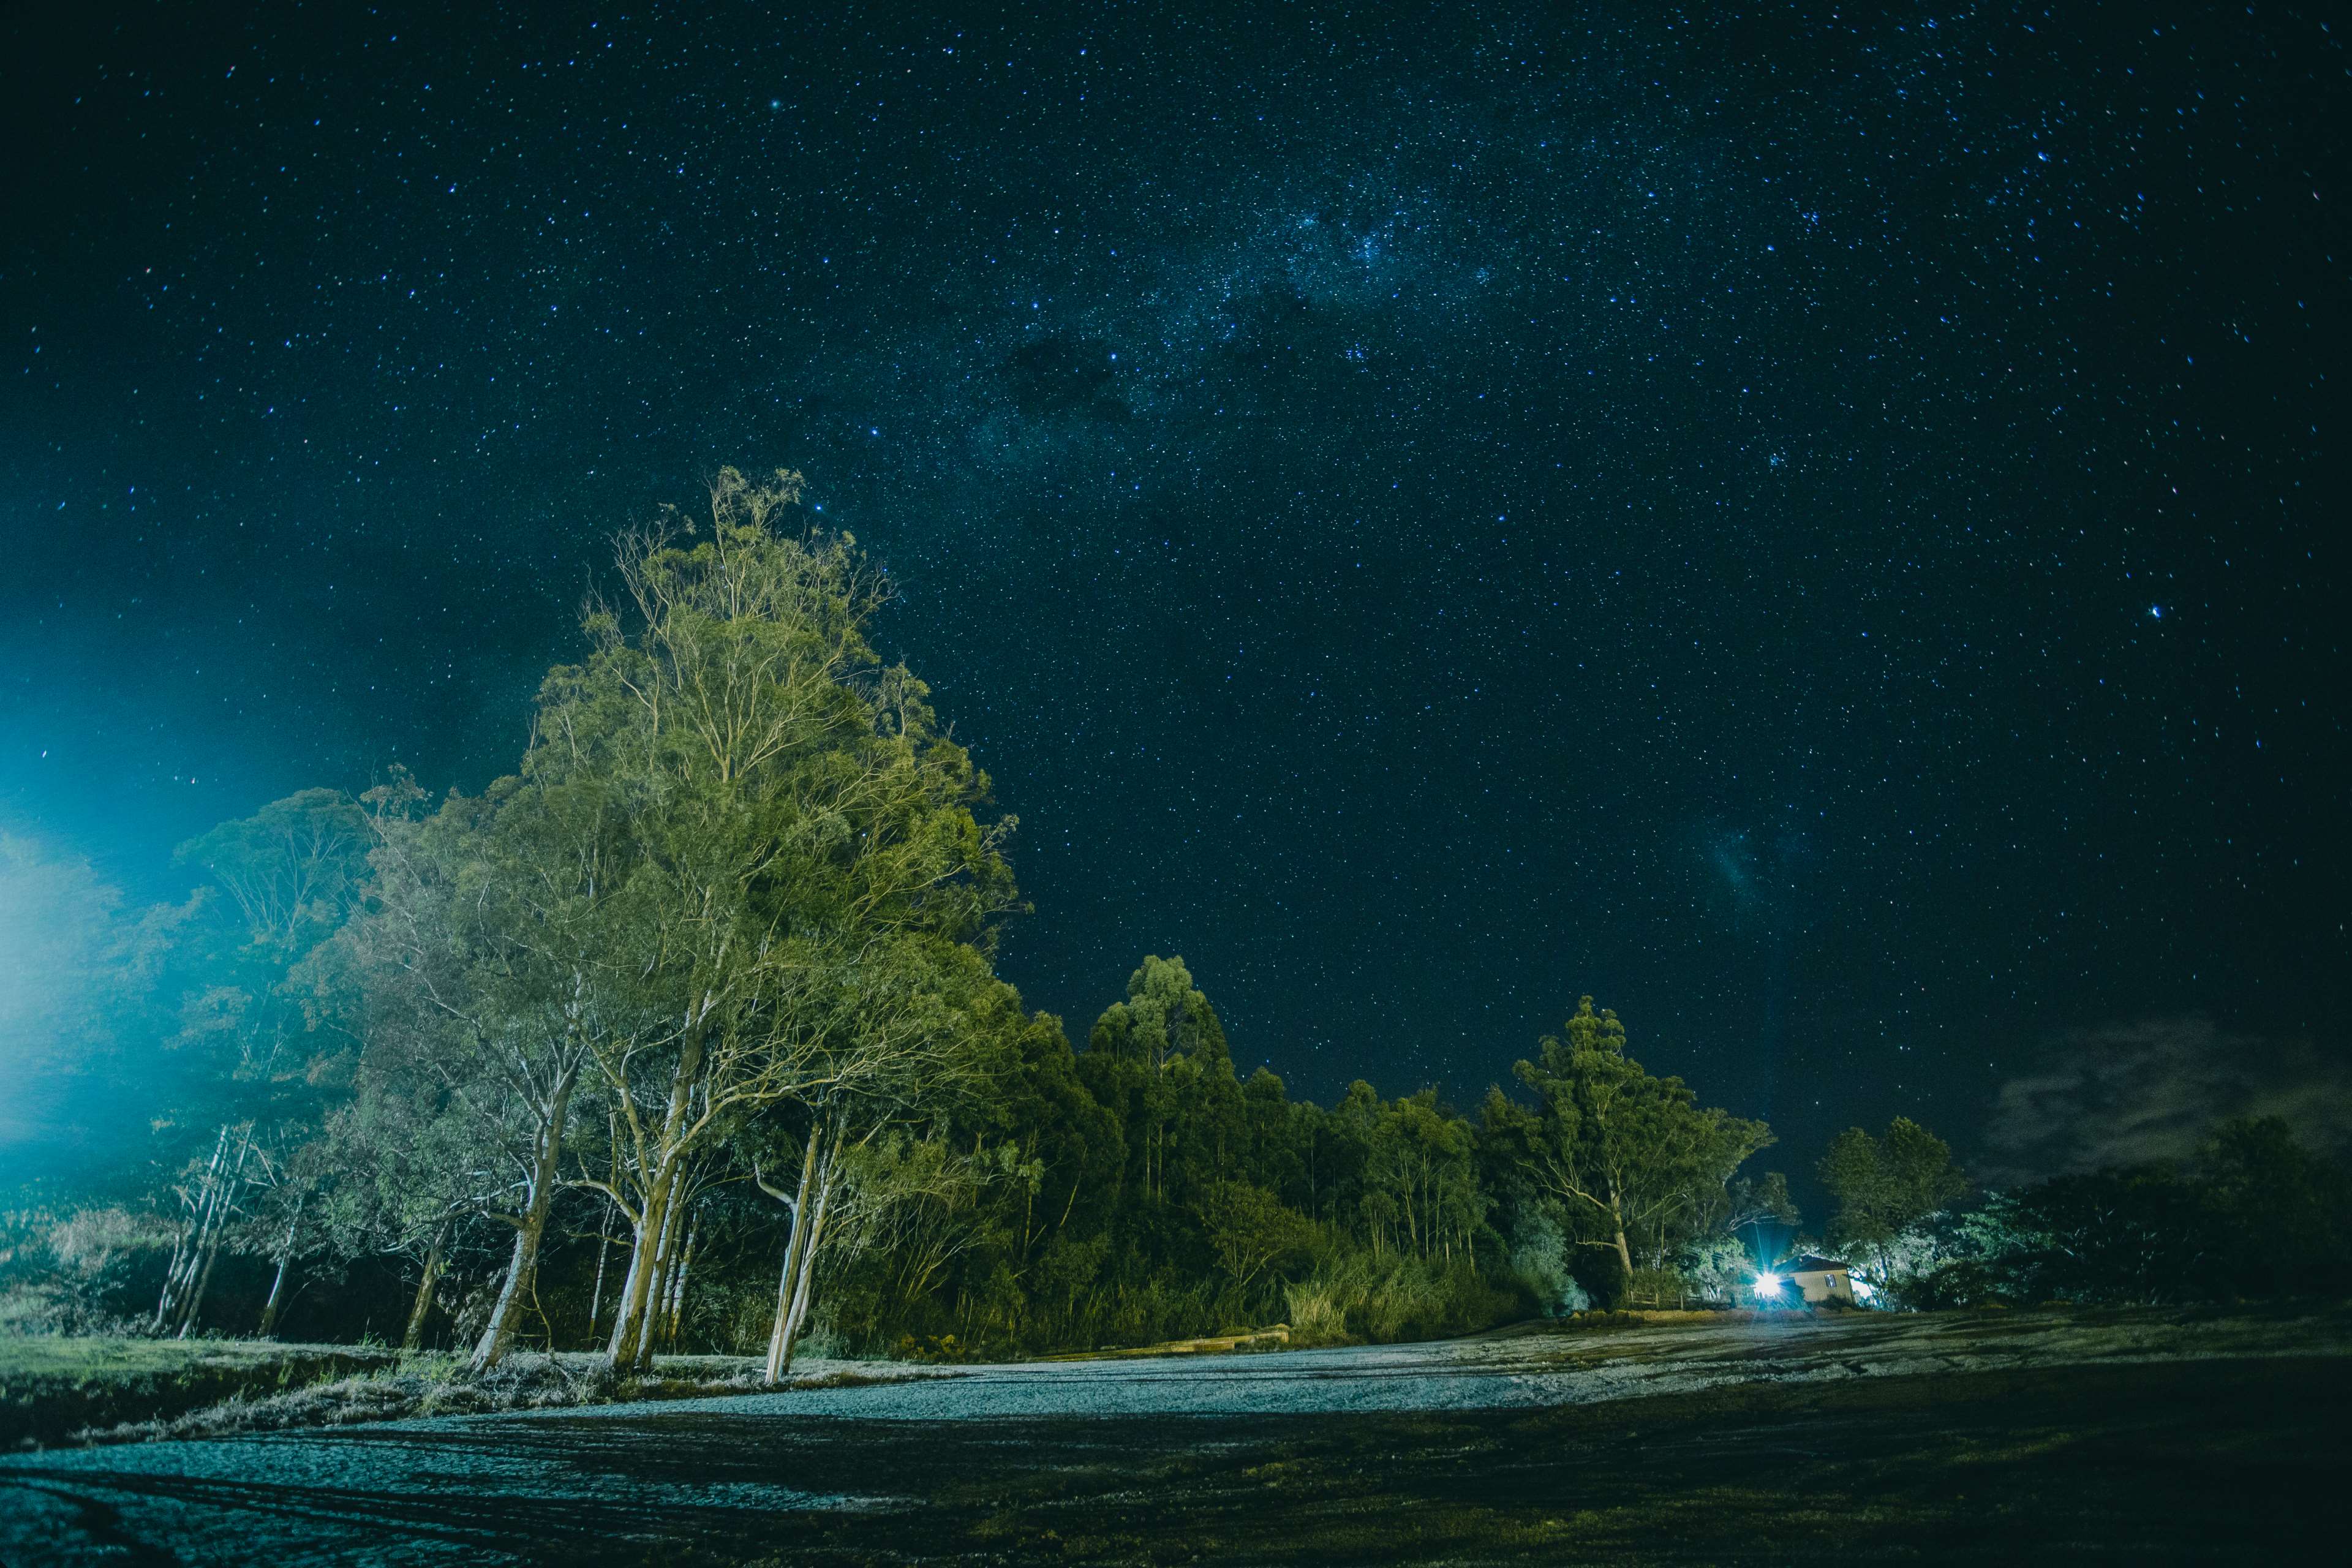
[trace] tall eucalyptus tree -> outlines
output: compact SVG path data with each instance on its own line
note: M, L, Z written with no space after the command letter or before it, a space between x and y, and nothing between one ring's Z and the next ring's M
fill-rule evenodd
M1538 1099L1532 1109L1491 1093L1486 1106L1486 1130L1535 1193L1558 1213L1584 1245L1609 1249L1628 1279L1636 1268L1633 1242L1640 1237L1655 1264L1672 1242L1706 1215L1738 1165L1773 1141L1767 1126L1700 1105L1680 1078L1653 1076L1627 1053L1626 1032L1612 1010L1596 1010L1586 996L1561 1032L1540 1041L1538 1058L1516 1063L1515 1072Z
M677 1207L698 1161L755 1117L791 1113L804 1123L812 1153L797 1210L795 1252L813 1257L822 1231L827 1151L957 1077L963 1037L950 994L967 978L967 957L1013 895L999 845L1013 823L980 824L987 781L935 721L922 683L903 667L882 666L865 633L886 594L847 535L788 536L777 526L800 495L800 476L783 471L757 483L726 468L712 485L709 537L688 544L680 521L623 537L618 563L625 603L591 610L589 659L551 673L542 690L533 763L550 774L593 783L619 825L600 973L632 1024L582 1035L615 1147L575 1179L605 1194L632 1228L632 1254L607 1348L620 1368L648 1362Z

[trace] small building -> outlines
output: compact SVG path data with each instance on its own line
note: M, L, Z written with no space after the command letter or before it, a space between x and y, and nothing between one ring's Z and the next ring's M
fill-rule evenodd
M1789 1282L1809 1306L1829 1303L1857 1304L1857 1296L1848 1264L1809 1254L1783 1261L1773 1272Z

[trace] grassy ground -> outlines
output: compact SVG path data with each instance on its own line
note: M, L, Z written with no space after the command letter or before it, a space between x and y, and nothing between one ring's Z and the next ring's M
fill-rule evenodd
M753 1430L737 1417L688 1417L690 1437L668 1425L660 1459L621 1464L614 1480L757 1470L847 1499L887 1492L898 1506L806 1510L757 1521L681 1517L655 1542L540 1541L519 1554L574 1561L789 1564L931 1562L1102 1564L1661 1563L1837 1560L1959 1562L2104 1557L2134 1562L2311 1560L2352 1526L2340 1482L2352 1453L2339 1412L2352 1390L2352 1367L2332 1361L2203 1363L1909 1377L1850 1384L1759 1386L1538 1412L972 1424L979 1431L849 1422Z
M761 1564L1020 1563L1786 1563L1817 1556L1947 1562L2098 1556L2159 1561L2303 1561L2336 1555L2352 1523L2343 1476L2352 1465L2352 1314L2317 1306L2259 1310L2051 1311L1529 1328L1448 1344L958 1369L870 1384L686 1404L635 1405L0 1458L0 1558L11 1567L115 1556L189 1564L289 1561Z
M2336 1412L2352 1386L2345 1363L2332 1360L1913 1377L1849 1384L1759 1386L1538 1412L1212 1422L1186 1432L1045 1430L961 1447L919 1514L873 1520L835 1517L782 1552L710 1542L716 1561L850 1562L878 1547L923 1558L1154 1564L1205 1560L1271 1563L1794 1562L1807 1559L1972 1561L2100 1555L2141 1560L2305 1558L2352 1525L2338 1483L2352 1449ZM848 1447L871 1467L898 1435L870 1432Z
M0 1450L167 1438L203 1438L423 1416L744 1394L760 1387L761 1363L749 1357L660 1356L650 1376L614 1379L596 1353L512 1354L499 1371L481 1380L462 1376L462 1358L441 1352L405 1353L376 1348L256 1342L0 1337ZM856 1375L836 1368L817 1368L794 1379L796 1386L837 1384Z
M247 1444L246 1461L214 1469L0 1467L0 1497L78 1509L73 1540L142 1561L244 1562L258 1552L333 1561L661 1564L1066 1563L1106 1564L1664 1563L2116 1559L2133 1562L2309 1561L2335 1554L2352 1521L2341 1484L2352 1450L2340 1413L2352 1391L2352 1360L2284 1357L1753 1384L1587 1405L1430 1413L943 1421L798 1418L716 1407L540 1415L331 1434L295 1457ZM272 1469L297 1456L311 1469Z
M0 1336L0 1451L33 1444L51 1445L85 1427L113 1427L117 1423L170 1418L235 1397L251 1399L393 1365L397 1352L360 1347L245 1342Z
M0 1335L0 1451L99 1443L224 1436L425 1416L744 1394L762 1387L758 1358L710 1355L661 1355L650 1376L614 1379L597 1352L517 1353L487 1380L462 1376L462 1358L446 1352L404 1352L374 1347L211 1340L176 1341ZM1108 1353L1135 1358L1282 1349L1286 1331L1176 1342ZM861 1370L804 1357L792 1387L835 1386L891 1377L887 1365ZM1092 1354L1046 1359L1098 1360Z

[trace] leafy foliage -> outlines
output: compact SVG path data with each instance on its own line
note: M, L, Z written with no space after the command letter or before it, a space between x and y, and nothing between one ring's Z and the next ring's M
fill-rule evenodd
M2148 1304L2336 1296L2352 1288L2351 1172L2299 1146L2284 1121L2272 1118L2223 1122L2189 1160L2074 1172L1945 1209L1912 1225L1885 1244L1888 1288L1906 1306L1944 1307L1988 1303L2030 1305L2055 1300L2096 1304Z
M358 797L309 789L201 837L181 852L207 889L139 923L88 886L98 921L58 950L110 986L186 1088L156 1110L142 1258L165 1250L156 1329L184 1332L226 1314L215 1275L267 1331L302 1292L414 1347L465 1338L484 1374L513 1346L604 1345L615 1370L643 1369L657 1347L767 1348L774 1379L805 1332L840 1348L954 1344L958 1352L1154 1341L1294 1314L1323 1338L1450 1331L1674 1279L1677 1295L1738 1220L1727 1181L1770 1136L1633 1061L1615 1016L1586 1004L1517 1075L1527 1103L1496 1091L1475 1122L1427 1089L1391 1100L1360 1080L1329 1107L1295 1100L1270 1069L1240 1079L1218 1010L1180 956L1147 955L1075 1051L1059 1018L1034 1013L992 971L998 923L1019 906L987 780L930 709L926 684L868 640L887 587L848 535L793 529L801 477L726 469L712 481L708 524L672 512L618 541L615 596L586 606L583 658L549 671L514 773L436 800L400 770ZM78 1007L71 1047L95 1067L114 1051L95 1007ZM12 849L0 873L89 883L86 867L28 867Z
M1698 1106L1694 1093L1678 1078L1655 1078L1628 1054L1625 1030L1612 1011L1596 1010L1588 995L1559 1035L1541 1040L1538 1059L1517 1063L1516 1075L1536 1096L1531 1107L1492 1090L1484 1108L1484 1125L1502 1182L1517 1190L1521 1204L1539 1208L1581 1249L1605 1250L1607 1258L1580 1257L1570 1268L1580 1286L1595 1299L1613 1306L1632 1289L1638 1270L1654 1278L1687 1249L1727 1227L1727 1184L1743 1162L1773 1141L1765 1125Z
M1874 1260L1876 1277L1884 1283L1895 1276L1894 1249L1898 1237L1967 1192L1968 1181L1954 1163L1948 1144L1908 1118L1895 1118L1881 1140L1856 1127L1836 1136L1819 1165L1819 1177L1840 1205L1829 1228L1832 1246L1860 1250Z

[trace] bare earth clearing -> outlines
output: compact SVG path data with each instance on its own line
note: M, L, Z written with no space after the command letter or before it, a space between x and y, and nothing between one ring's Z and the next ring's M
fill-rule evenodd
M2339 1415L2352 1391L2352 1311L2071 1311L1723 1321L1568 1331L1531 1326L1447 1343L1204 1358L1124 1359L919 1371L897 1382L685 1402L407 1422L343 1430L21 1455L0 1458L0 1563L595 1563L1787 1562L1822 1552L1945 1560L2095 1554L2168 1560L2307 1556L2352 1522L2340 1483L2352 1450Z

